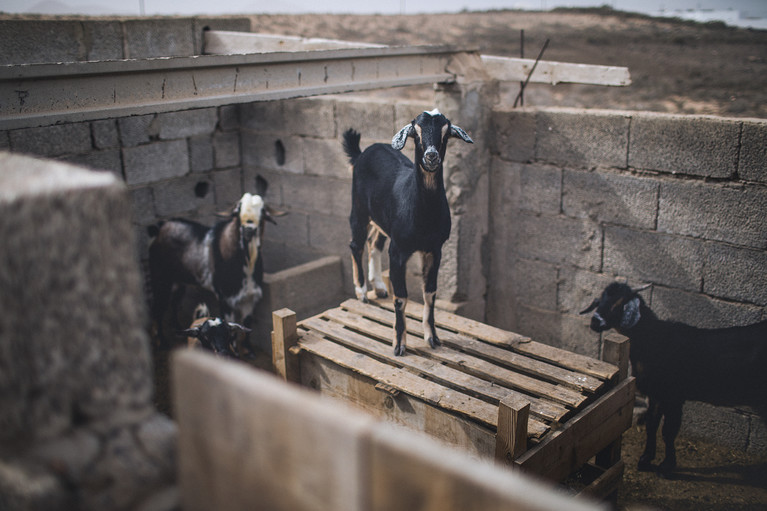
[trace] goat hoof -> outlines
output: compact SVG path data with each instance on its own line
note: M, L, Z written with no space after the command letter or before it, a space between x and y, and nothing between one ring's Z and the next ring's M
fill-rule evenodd
M671 477L676 467L676 463L675 460L671 460L665 459L658 467L658 474L662 477L667 479Z
M652 459L643 455L642 455L639 460L637 467L637 470L641 472L650 472L654 470L652 463L651 464Z
M428 342L431 348L435 349L439 347L442 344L438 337L434 336L428 338Z
M386 298L388 297L388 293L387 290L383 289L376 289L375 292L377 298Z
M405 346L400 344L394 347L394 355L397 356L402 356L405 354L405 350L406 350Z

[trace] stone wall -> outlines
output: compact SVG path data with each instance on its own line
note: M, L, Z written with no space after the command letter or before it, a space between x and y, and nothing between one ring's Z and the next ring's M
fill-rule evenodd
M632 287L652 282L653 288L642 294L659 317L683 321L703 328L747 324L767 319L767 208L767 121L628 112L551 109L497 110L491 119L495 129L490 198L491 238L487 320L492 323L577 352L596 356L601 350L600 337L588 329L587 320L577 314L614 278L626 279ZM767 438L763 423L746 411L717 409L718 418L712 419L710 408L688 405L703 412L685 414L686 428L740 448L765 449Z

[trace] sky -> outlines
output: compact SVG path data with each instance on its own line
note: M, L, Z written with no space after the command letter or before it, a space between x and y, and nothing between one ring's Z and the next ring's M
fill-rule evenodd
M615 9L650 14L696 9L739 10L742 16L767 18L767 0L379 0L375 2L365 2L358 0L329 0L323 3L312 0L213 0L0 0L0 11L13 13L30 12L42 12L52 14L82 14L103 15L108 14L141 15L169 15L284 13L316 13L411 14L430 12L455 12L466 9L479 10L506 8L544 10L560 6L569 7L582 7L607 5Z

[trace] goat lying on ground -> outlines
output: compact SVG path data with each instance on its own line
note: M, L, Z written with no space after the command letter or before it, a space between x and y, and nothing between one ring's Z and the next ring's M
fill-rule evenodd
M208 350L219 356L233 358L238 358L239 346L251 330L236 323L227 322L217 318L203 316L194 320L190 327L180 333L188 336L188 347L193 348L200 348Z
M351 247L355 290L358 299L366 301L366 282L362 265L362 256L370 224L369 253L369 276L379 298L388 295L381 277L381 252L388 236L389 240L390 278L394 295L395 319L394 354L398 356L405 354L406 344L405 311L407 296L405 276L407 262L414 252L421 252L422 261L424 312L423 317L424 337L433 348L440 344L434 325L434 304L442 246L449 236L451 227L450 213L443 180L443 162L449 137L457 137L469 143L474 143L467 134L438 111L422 113L395 135L390 146L386 144L373 144L361 152L359 144L361 135L351 128L344 133L343 147L353 167L352 202L350 221L352 236ZM415 164L399 152L404 146L408 137L413 137L415 146Z
M591 321L591 329L598 332L613 328L630 339L630 358L638 389L650 398L646 419L647 439L645 449L639 460L639 470L651 470L656 448L656 434L661 418L665 418L662 431L665 448L665 458L658 468L662 476L670 473L677 466L674 442L681 425L683 403L687 400L701 401L716 405L753 405L762 415L767 408L767 321L747 326L713 329L702 329L678 322L659 320L638 293L643 289L632 290L627 284L613 283L581 314L594 311Z
M262 298L263 264L260 249L265 221L274 222L262 198L267 188L267 182L259 176L257 180L257 195L245 193L234 208L229 219L208 227L193 221L178 219L163 222L149 231L154 237L149 248L149 267L152 286L152 318L156 325L161 325L170 300L174 284L195 284L216 294L223 317L228 321L238 321L249 327L254 306ZM168 346L161 329L157 329L162 344Z

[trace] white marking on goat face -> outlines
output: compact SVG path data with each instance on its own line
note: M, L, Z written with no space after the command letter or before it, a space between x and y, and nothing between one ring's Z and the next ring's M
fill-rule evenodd
M239 202L239 215L241 226L252 226L254 229L259 227L264 206L264 202L261 196L257 195L252 195L249 193L245 193Z

